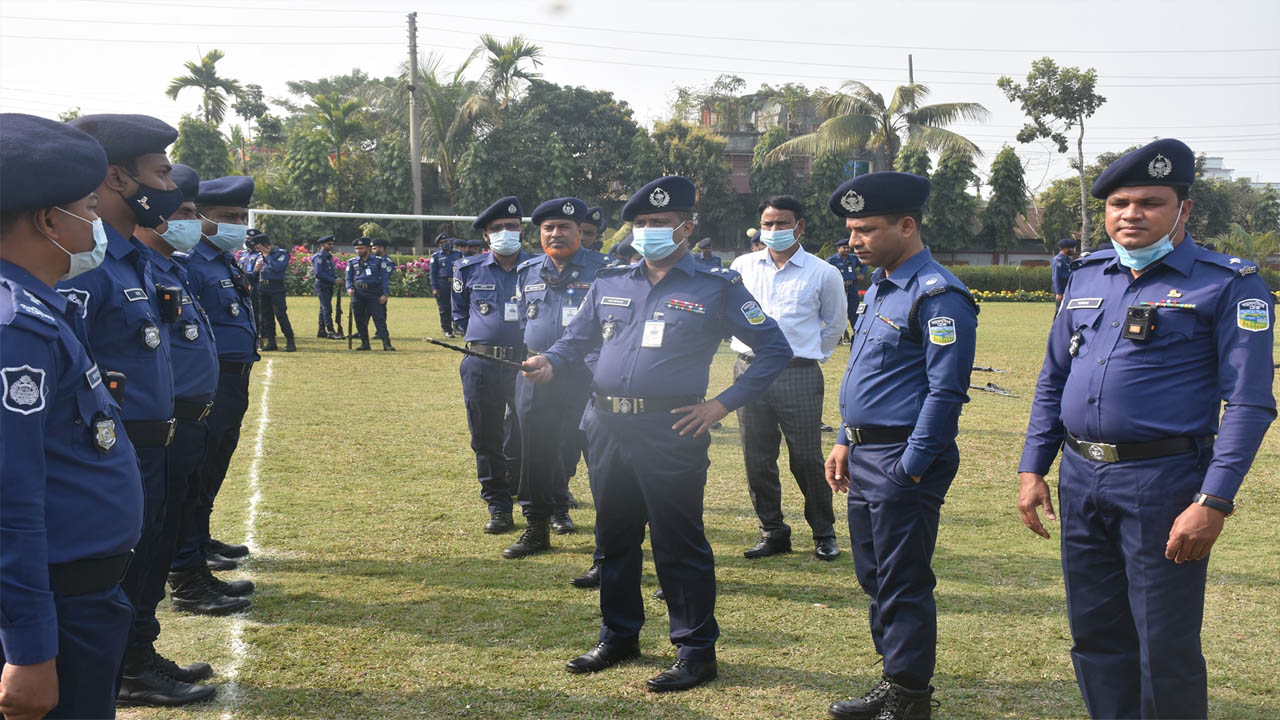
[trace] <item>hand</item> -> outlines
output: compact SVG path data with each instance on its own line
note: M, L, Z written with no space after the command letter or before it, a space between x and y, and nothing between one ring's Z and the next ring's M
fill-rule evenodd
M354 289L350 289L346 291L349 296L354 296Z
M433 297L437 297L440 295L439 294L438 290L433 289L432 291L432 295Z
M671 414L686 414L672 426L672 430L677 430L682 437L692 431L695 438L704 434L717 422L727 416L728 411L719 400L714 398L697 405L685 406L671 410Z
M1165 554L1166 558L1178 564L1205 559L1223 528L1225 515L1220 511L1193 503L1176 518L1170 531Z
M1055 294L1055 296L1056 302L1061 303L1063 299L1064 296L1061 294Z
M522 363L522 374L530 381L536 383L545 383L551 381L554 375L553 367L549 360L543 355L535 355Z
M42 718L58 704L58 696L59 690L55 659L50 659L41 663L30 665L17 665L5 664L0 679L0 714L7 720L38 720Z
M1024 523L1031 531L1047 539L1051 536L1043 526L1038 513L1038 508L1044 508L1046 520L1056 520L1056 516L1052 505L1049 488L1042 475L1023 471L1019 475L1021 482L1018 501L1018 508Z
M383 295L379 297L379 301L381 304L385 304L388 302L389 296L385 295Z
M849 447L837 444L832 449L825 462L826 481L833 491L847 493L849 486L848 468L849 452Z

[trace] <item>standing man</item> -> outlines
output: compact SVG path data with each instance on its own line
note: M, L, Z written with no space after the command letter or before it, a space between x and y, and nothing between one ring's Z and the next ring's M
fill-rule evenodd
M826 483L821 433L825 377L819 364L830 357L843 334L846 317L846 296L838 270L805 251L800 241L805 225L803 204L794 196L782 195L769 198L759 206L761 237L767 250L738 257L730 267L741 276L742 284L785 335L794 357L761 396L737 409L750 498L760 523L761 539L743 555L751 560L791 551L791 529L783 519L778 461L781 441L786 438L791 472L804 498L804 514L812 533L817 558L832 561L841 554L835 538L831 488ZM739 354L733 370L735 379L748 371L755 360L751 347L735 336L730 347Z
M1162 139L1125 155L1106 169L1092 185L1092 196L1105 200L1105 227L1113 245L1077 261L1051 332L1019 466L1021 485L1018 507L1025 525L1047 539L1037 508L1055 520L1045 475L1065 442L1059 473L1059 502L1062 512L1061 549L1075 673L1088 713L1095 718L1204 718L1208 715L1206 670L1200 638L1209 552L1235 508L1235 496L1276 413L1273 383L1274 298L1253 264L1199 247L1186 231L1196 162L1191 149L1176 139Z
M238 253L236 263L244 274L249 286L255 322L259 332L258 347L264 350L266 342L264 318L262 314L261 273L264 263L263 255L258 249L256 237L261 231L255 228L247 228L243 251Z
M291 256L290 251L285 248L274 246L268 234L258 231L251 231L250 235L260 256L260 295L262 302L261 317L265 327L264 334L267 342L262 350L273 351L278 349L276 338L276 327L277 321L286 341L285 352L296 352L296 347L292 327L287 314L287 297L286 276Z
M785 337L741 284L735 272L698 266L688 252L686 242L693 231L694 184L676 175L657 179L639 190L623 208L623 220L634 222L634 246L646 259L641 264L603 269L562 339L525 363L525 374L534 382L554 381L562 372L572 373L590 354L599 356L592 363L595 395L583 419L589 445L590 478L597 511L596 536L600 574L601 627L597 646L566 664L570 673L598 672L639 654L638 638L645 618L641 593L642 543L648 523L656 571L668 604L671 640L678 658L673 666L646 682L653 692L687 690L717 677L714 556L705 534L702 514L711 424L761 394L791 357ZM704 401L711 363L723 338L740 337L756 352L757 362L717 397Z
M54 291L54 284L94 270L103 261L109 241L96 211L99 190L108 172L108 158L95 138L61 123L28 115L0 113L0 288L0 382L4 386L0 412L0 614L5 619L0 637L0 714L10 718L114 718L117 677L131 623L131 604L119 584L143 525L142 483L137 460L119 410L85 344L82 314L86 306Z
M709 236L699 241L696 246L696 251L694 255L695 262L706 267L715 268L723 267L723 262L719 257L714 255L711 250L712 240Z
M454 241L444 233L440 233L436 238L439 248L431 257L429 278L432 291L437 303L441 327L445 337L450 338L455 337L452 326L451 289L454 263L462 257L461 253L454 249Z
M396 270L396 265L394 260L386 254L387 252L388 241L384 238L379 237L372 239L371 252L371 256L383 263L385 275L388 281L388 303L383 303L384 327L386 326L385 317L389 302L389 283L392 276ZM384 345L389 342L389 336L374 334L377 339L384 341Z
M849 363L841 386L840 404L843 424L825 467L831 489L847 493L851 545L858 581L870 599L869 618L873 643L883 662L883 678L862 697L834 703L828 713L835 719L929 719L936 652L937 623L931 562L937 535L940 509L960 462L955 440L961 407L966 400L975 348L978 308L962 283L932 258L920 235L921 214L931 186L927 179L910 174L885 171L860 176L842 184L828 200L831 211L845 220L853 250L863 263L877 266L864 302L858 307Z
M351 300L350 310L362 343L356 349L360 351L370 351L368 323L371 316L374 323L376 336L382 340L383 351L393 351L386 325L386 303L389 297L389 287L386 265L378 258L369 252L373 241L365 236L353 242L357 256L348 262L346 274L346 288Z
M855 312L859 302L858 287L858 281L864 270L863 265L853 253L848 238L841 238L835 242L836 253L827 258L828 263L832 264L839 272L841 276L846 295L848 327L852 327L856 322ZM847 342L849 337L847 329L843 334Z
M596 252L602 252L603 246L603 234L607 226L607 220L603 208L596 206L587 209L587 215L581 224L581 242L583 247Z
M334 242L334 235L325 235L318 240L319 250L312 256L312 272L314 279L313 289L319 301L318 331L317 338L342 339L341 327L335 330L333 323L332 304L334 287L336 280L336 268L332 253Z
M1071 273L1071 261L1075 253L1075 241L1070 238L1063 238L1058 243L1059 251L1052 261L1052 289L1055 299L1055 317L1060 308Z
M462 260L456 269L452 287L453 325L464 335L468 349L499 359L521 362L524 356L517 291L517 265L533 257L521 248L522 214L518 199L512 196L499 199L477 217L472 226L483 233L493 252ZM516 420L516 370L469 356L462 358L459 371L482 499L487 503L490 517L484 527L485 533L500 534L513 529L512 502L520 475L520 433Z

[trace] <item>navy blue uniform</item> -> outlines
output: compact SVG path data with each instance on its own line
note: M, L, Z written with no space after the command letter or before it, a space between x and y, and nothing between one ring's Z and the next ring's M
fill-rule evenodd
M1052 291L1055 296L1055 314L1062 304L1057 298L1065 293L1067 285L1071 272L1071 258L1060 252L1054 256L1051 264L1052 270Z
M120 415L82 341L81 306L70 302L15 264L0 260L0 378L5 390L0 417L0 521L0 661L28 666L57 657L60 702L48 718L114 717L117 673L123 658L132 615L129 602L116 580L141 533L143 509L142 485L137 460ZM119 568L98 587L63 588L55 581L69 563L87 561Z
M1044 475L1068 437L1096 443L1129 444L1186 438L1186 450L1164 457L1108 462L1102 449L1064 452L1059 470L1059 507L1062 524L1061 550L1077 680L1093 717L1206 717L1207 709L1206 674L1200 639L1208 558L1176 564L1163 556L1172 524L1197 492L1233 499L1276 412L1273 391L1274 300L1252 264L1201 248L1187 235L1169 254L1134 279L1110 248L1074 261L1062 308L1051 329L1019 470ZM1154 334L1145 342L1122 337L1128 306L1158 306Z
M849 326L856 325L856 309L859 301L858 286L858 281L866 270L860 260L852 253L842 258L838 252L827 258L827 262L833 265L840 271L847 298Z
M448 250L442 249L435 252L431 255L430 272L430 284L432 289L436 294L436 298L442 330L447 334L452 334L451 286L455 263L463 257L462 253L455 250L450 246Z
M848 518L857 579L870 599L869 618L874 647L883 658L884 674L904 686L924 687L934 673L937 635L936 607L933 592L936 580L930 565L936 539L940 509L958 467L959 456L955 440L962 403L966 402L976 342L977 309L963 284L933 259L927 247L901 264L890 277L878 268L856 316L848 366L841 385L840 406L843 424L836 443L849 446ZM862 437L862 430L882 435Z
M718 256L712 255L708 257L703 257L700 253L694 256L695 262L703 267L712 268L719 268L723 267L723 261Z
M379 301L380 297L389 295L389 285L386 264L379 258L370 254L363 259L357 257L349 260L346 273L346 285L349 290L354 290L350 308L361 342L361 347L369 347L368 324L371 316L375 326L375 334L386 343L390 343L386 323L386 306Z
M316 252L312 258L312 272L314 277L313 288L320 305L318 320L318 330L322 333L336 334L333 325L333 317L332 312L334 287L336 280L336 268L332 253L322 249Z
M561 340L544 352L556 375L573 372L590 355L595 355L591 384L597 398L614 397L617 401L596 400L590 403L581 423L587 434L589 475L597 511L596 540L601 576L602 642L624 646L635 642L645 619L640 588L644 527L649 523L653 557L670 613L670 637L681 658L697 661L714 660L719 629L714 617L715 590L714 557L704 531L702 515L710 436L681 435L673 429L672 403L695 404L706 394L711 363L722 340L735 336L751 346L757 361L717 398L731 412L761 395L793 355L777 323L766 316L733 271L701 267L686 255L656 284L650 284L645 263L601 270ZM651 410L636 413L638 399L649 402Z
M235 263L243 273L246 281L254 314L254 320L261 337L265 338L264 325L262 314L261 280L258 262L263 259L263 255L255 250L251 250L240 253Z
M287 292L285 280L291 255L286 248L275 246L263 258L264 263L260 278L261 288L260 296L262 305L261 316L263 335L270 344L275 344L277 321L286 340L293 340L293 330L287 314L287 305L286 298Z
M512 493L517 489L520 475L520 433L517 421L515 391L517 371L491 362L468 356L462 359L459 369L481 494L491 513L512 511ZM467 258L458 264L452 284L453 325L463 334L469 348L515 361L523 360L523 341L520 321L521 311L517 295L517 266L533 256L521 249L511 271L504 270L492 254L487 253Z

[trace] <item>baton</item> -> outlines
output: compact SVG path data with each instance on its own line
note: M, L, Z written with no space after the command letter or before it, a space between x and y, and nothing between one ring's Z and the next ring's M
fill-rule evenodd
M468 356L475 357L500 364L502 366L518 370L523 370L522 364L517 362L501 359L451 344L436 340L430 337L424 337L423 340L432 344L443 347Z
M972 371L981 372L987 372L998 373L1002 374L1008 371L1001 369L997 369L993 367L985 366L977 366L972 366Z

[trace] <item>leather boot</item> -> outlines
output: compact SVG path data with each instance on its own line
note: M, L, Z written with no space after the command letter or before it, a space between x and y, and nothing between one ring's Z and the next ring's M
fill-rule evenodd
M192 684L178 680L164 671L154 660L154 652L148 648L129 651L126 655L119 690L117 694L117 706L179 706L211 700L216 691L212 686Z
M934 688L930 686L922 690L914 690L903 687L894 683L890 683L889 694L883 706L873 720L930 720L932 708L935 702L931 699Z
M384 351L394 351L396 350L391 344L390 340L387 338L383 338L382 341Z
M196 569L171 572L168 580L171 592L171 605L174 610L203 615L220 616L248 610L251 606L251 601L242 597L228 597L217 590L211 581L212 577L207 570Z
M221 571L235 570L238 566L237 562L209 550L205 555L206 564L210 570Z
M208 543L207 547L209 552L215 553L229 559L236 559L244 557L249 554L249 549L247 545L239 544L229 544L216 539L211 539Z
M514 529L514 523L512 513L499 511L491 514L490 518L483 528L483 532L487 534L501 534Z
M577 531L576 525L571 518L568 512L553 514L550 521L552 529L558 534L571 534Z
M332 333L331 331L326 331L325 327L319 327L316 338L325 339L331 337Z
M829 716L835 720L872 720L884 706L889 695L892 682L886 677L882 677L880 681L866 693L860 697L833 703L828 710Z
M526 529L517 542L504 550L503 557L507 559L515 559L524 557L551 549L549 540L550 530L550 524L547 517L528 517Z
M296 349L295 341L293 336L287 336L286 339L286 345L283 352L296 352L297 348Z
M224 581L215 576L205 566L204 571L207 575L207 581L212 587L216 591L228 597L235 598L245 597L254 593L255 587L253 582L248 580L242 580Z
M193 663L180 667L176 662L164 657L157 652L152 655L155 668L182 682L195 683L212 677L213 669L208 663L200 662Z

